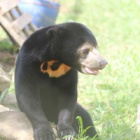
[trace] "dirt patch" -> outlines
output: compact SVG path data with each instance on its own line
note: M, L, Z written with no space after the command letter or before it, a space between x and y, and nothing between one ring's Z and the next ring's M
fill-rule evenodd
M4 71L9 72L14 68L16 55L13 54L7 51L0 51L0 66Z

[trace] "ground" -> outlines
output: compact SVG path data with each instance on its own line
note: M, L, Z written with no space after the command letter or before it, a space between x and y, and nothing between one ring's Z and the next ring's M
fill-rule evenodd
M0 64L3 68L4 70L8 72L14 67L15 61L15 55L7 51L4 51L0 52Z

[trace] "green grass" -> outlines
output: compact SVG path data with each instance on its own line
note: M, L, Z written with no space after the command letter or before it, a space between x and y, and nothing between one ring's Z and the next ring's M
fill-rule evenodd
M13 46L9 39L8 37L7 39L7 35L1 27L0 29L0 51L2 51L9 50L9 51L13 50Z
M136 116L137 118L137 108L140 103L140 46L140 5L140 1L138 4L138 0L73 0L69 1L65 0L59 0L64 7L65 11L60 13L56 22L59 23L70 21L75 21L80 22L84 24L90 28L94 33L96 37L98 42L99 50L102 54L109 62L108 66L97 76L91 76L79 74L79 96L78 100L90 113L94 122L99 135L101 140L140 140L140 132L137 131ZM77 140L87 140L84 138L80 138Z
M140 17L139 19L140 4L135 0L120 0L116 1L112 0L103 0L97 1L89 0L69 1L59 0L64 6L68 7L67 11L60 13L57 22L58 23L70 21L75 21L80 22L84 24L90 28L94 33L97 39L99 47L99 50L109 62L108 66L97 76L91 76L79 74L79 102L88 109L94 121L97 130L100 136L101 140L140 140L140 132L137 131L136 119L137 115L137 108L140 103L140 56L139 52L140 32Z

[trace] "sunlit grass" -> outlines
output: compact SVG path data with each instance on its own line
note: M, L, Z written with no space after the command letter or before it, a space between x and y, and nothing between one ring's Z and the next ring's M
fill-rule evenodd
M94 33L98 41L99 49L103 56L107 59L109 63L107 67L97 76L91 76L79 74L79 97L78 101L86 107L89 111L94 121L96 127L100 136L101 140L140 140L140 134L137 130L136 118L137 114L137 108L140 103L140 56L139 52L140 32L140 25L139 27L140 20L139 15L140 7L140 3L135 0L120 0L116 1L112 0L99 0L101 1L85 0L75 1L75 8L73 8L74 0L68 3L70 8L69 12L59 14L58 23L62 22L71 21L75 21L80 22L88 26ZM63 0L59 0L64 4L67 2ZM77 6L78 11L74 11Z
M120 55L114 55L114 53L110 54L113 55L113 59L110 59L110 62L108 66L102 71L100 75L96 76L88 76L80 74L79 78L79 94L80 92L79 101L80 103L86 106L86 107L92 115L98 130L103 140L106 139L104 140L111 138L114 140L123 140L127 139L130 140L135 139L133 140L138 140L139 134L136 134L136 126L137 128L136 121L137 107L140 102L140 88L139 90L140 85L140 81L139 77L140 71L140 62L134 60L139 60L138 48L132 49L131 47L124 51L120 52L119 49L115 51ZM126 52L125 55L126 55L124 59L124 52Z

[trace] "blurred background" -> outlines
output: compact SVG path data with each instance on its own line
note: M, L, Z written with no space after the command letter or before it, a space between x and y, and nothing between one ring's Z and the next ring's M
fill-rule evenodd
M93 33L95 35L98 42L99 50L103 56L107 59L109 63L107 67L97 76L93 76L83 75L79 73L79 82L78 87L79 96L78 100L90 113L95 124L97 130L102 140L140 140L140 127L138 123L140 118L138 116L138 107L140 103L140 0L73 0L57 0L49 2L53 2L54 10L51 9L44 13L44 17L45 16L50 18L44 19L49 22L42 22L41 25L36 25L38 28L48 26L48 25L61 23L74 21L75 22L79 22L86 25ZM12 42L5 32L1 26L0 29L0 65L5 71L9 73L14 68L15 60L18 50L16 46ZM38 18L38 12L30 12L35 10L31 10L32 8L29 8L31 11L29 11L33 18ZM9 90L14 94L14 87L12 83ZM26 10L20 5L24 10Z

